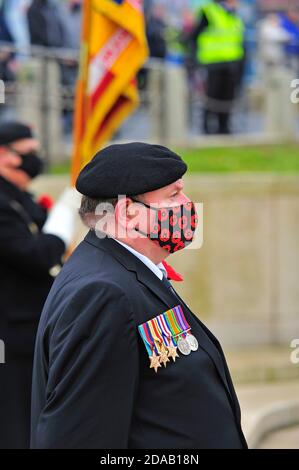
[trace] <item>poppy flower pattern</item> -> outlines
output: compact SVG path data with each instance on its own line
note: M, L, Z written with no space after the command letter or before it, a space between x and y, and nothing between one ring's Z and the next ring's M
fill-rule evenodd
M180 205L180 206L157 209L157 214L156 219L153 225L155 228L159 227L158 232L156 229L152 230L148 236L152 239L157 241L159 245L170 253L174 253L186 247L192 242L198 223L198 218L194 203L190 201L190 202Z

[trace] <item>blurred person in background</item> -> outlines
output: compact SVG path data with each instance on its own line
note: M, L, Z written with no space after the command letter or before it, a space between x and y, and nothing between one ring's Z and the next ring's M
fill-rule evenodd
M63 15L65 27L66 28L64 36L64 47L70 49L79 51L81 42L81 38L80 34L82 17L82 0L68 0L63 10Z
M299 8L289 8L285 13L280 14L280 24L285 32L289 37L284 49L286 54L287 64L289 66L297 73L299 72Z
M64 24L61 6L54 0L33 0L28 10L28 19L31 43L32 44L41 46L58 48L63 47L64 41Z
M69 0L66 4L53 0L33 0L28 12L28 17L31 40L31 44L58 49L64 49L62 58L57 59L60 70L60 80L62 88L63 106L63 124L65 133L69 134L72 130L72 119L73 113L72 108L72 104L74 96L74 90L78 68L78 60L70 55L68 51L77 51L79 56L81 20L81 0Z
M27 11L31 0L4 0L6 21L11 34L15 45L18 50L17 53L17 60L24 60L24 53L27 54L29 53L30 42L30 38L28 22L27 17Z
M67 58L60 61L61 71L61 82L64 89L64 93L63 120L65 133L70 134L73 128L73 106L75 91L75 86L78 74L79 56L81 33L80 35L82 16L82 0L68 0L62 11L63 23L63 28L64 32L63 37L63 48L73 51L78 58Z
M231 133L230 119L233 106L243 75L245 55L244 44L244 25L237 13L238 0L216 0L207 2L197 11L197 20L188 40L195 44L197 61L204 68L205 74L205 89L204 120L203 129L206 134L227 134Z
M74 195L72 190L66 191L48 215L49 201L43 199L38 204L28 190L32 180L42 172L43 162L40 155L39 144L30 127L20 122L2 122L0 128L0 306L0 336L5 344L5 364L0 366L0 449L28 448L30 431L31 379L35 336L42 308L52 284L62 265L62 258L73 237L77 209L74 205Z
M150 57L156 58L165 59L167 53L167 49L165 36L166 26L166 21L165 17L166 13L164 7L161 5L155 4L152 8L148 16L146 28L146 32L150 53Z
M283 29L279 16L273 13L268 15L259 22L258 29L258 41L259 53L262 64L265 68L284 64L285 55L284 50L284 46L290 38L289 34Z
M149 53L151 58L164 60L167 53L167 49L165 35L166 26L165 15L165 11L164 7L160 5L156 5L148 4L147 9L147 13L145 17L146 21L146 33L149 50ZM142 67L138 74L138 88L143 91L147 89L148 81L148 70L146 67ZM119 139L120 132L117 132L117 136Z
M9 45L10 42L13 45L14 40L8 25L7 20L6 12L7 0L0 0L0 41L8 44L6 45L2 45L0 49L0 79L6 82L12 82L15 78L13 63L14 59L14 55Z
M0 41L11 43L11 49L9 45L0 47L0 79L4 80L8 96L15 97L16 93L15 89L17 76L20 70L22 63L28 59L30 41L28 24L27 19L27 10L30 0L0 0ZM0 111L1 117L6 119L15 113L13 107L6 102L6 106L0 107Z

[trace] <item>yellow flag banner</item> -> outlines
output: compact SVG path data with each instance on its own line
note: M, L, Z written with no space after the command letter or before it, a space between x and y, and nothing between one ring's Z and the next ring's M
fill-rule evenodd
M83 0L83 18L80 66L75 105L74 142L74 148L72 164L72 183L74 184L80 170L88 163L91 158L112 136L128 116L139 104L139 98L136 75L148 56L142 0Z

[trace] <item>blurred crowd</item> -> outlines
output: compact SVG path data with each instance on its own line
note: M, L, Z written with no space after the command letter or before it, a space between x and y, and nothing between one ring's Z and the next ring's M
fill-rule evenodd
M12 80L18 68L19 63L29 50L30 45L47 47L48 48L60 48L78 50L80 45L81 9L82 0L69 0L65 1L49 0L0 0L0 41L7 43L7 49L3 46L1 47L0 64L0 72L1 78L8 80ZM13 45L18 49L18 53L10 53L9 44Z
M78 61L80 42L82 0L68 0L64 1L50 0L0 0L0 41L6 44L0 47L0 78L6 82L13 82L24 62L30 55L30 46L37 46L50 49L73 51L74 57L65 56L59 58L60 82L63 89L68 90L65 95L73 99L78 67ZM63 110L63 121L64 131L67 135L72 129L72 109L67 103ZM14 50L9 46L13 44Z
M60 48L78 50L80 45L80 33L82 0L0 0L0 39L1 43L14 44L21 52L17 54L13 54L2 45L0 49L0 75L2 79L12 80L18 68L18 64L22 57L21 50L25 54L29 51L30 45L40 46L56 49ZM173 61L189 63L196 62L196 54L194 36L201 14L201 7L196 10L184 9L181 18L174 18L160 1L152 2L151 8L146 9L146 28L151 57ZM298 61L299 53L299 13L294 8L280 13L271 13L261 20L257 38L262 54L262 58L267 62ZM238 4L239 2L220 2L219 3Z
M290 67L298 77L299 71L299 7L268 14L257 22L255 39L248 39L246 26L239 14L239 7L242 2L235 0L212 0L198 3L198 8L185 8L179 17L172 14L162 2L156 1L145 1L146 31L151 57L163 61L182 64L186 67L192 91L202 93L206 101L204 112L203 129L204 133L229 133L229 117L233 102L240 92L248 57L247 50L254 51L262 67L277 66ZM82 0L0 0L0 79L13 82L22 64L30 54L30 46L41 46L57 54L57 50L74 52L74 58L58 58L62 86L74 88L77 74L80 40L80 29L82 10ZM144 69L139 75L140 88L147 89L147 73ZM72 125L69 112L64 110L66 130L70 130ZM239 31L232 36L231 31ZM15 47L13 52L10 45ZM230 51L227 55L225 49ZM214 48L214 53L209 52Z

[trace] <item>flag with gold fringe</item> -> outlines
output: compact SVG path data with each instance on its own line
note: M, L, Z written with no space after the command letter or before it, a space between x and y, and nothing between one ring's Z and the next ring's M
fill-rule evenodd
M72 165L72 183L74 184L79 172L88 162L95 152L102 148L129 115L135 110L139 103L139 98L136 75L148 56L142 0L83 0L83 15L82 40L80 66L75 105L74 146Z

